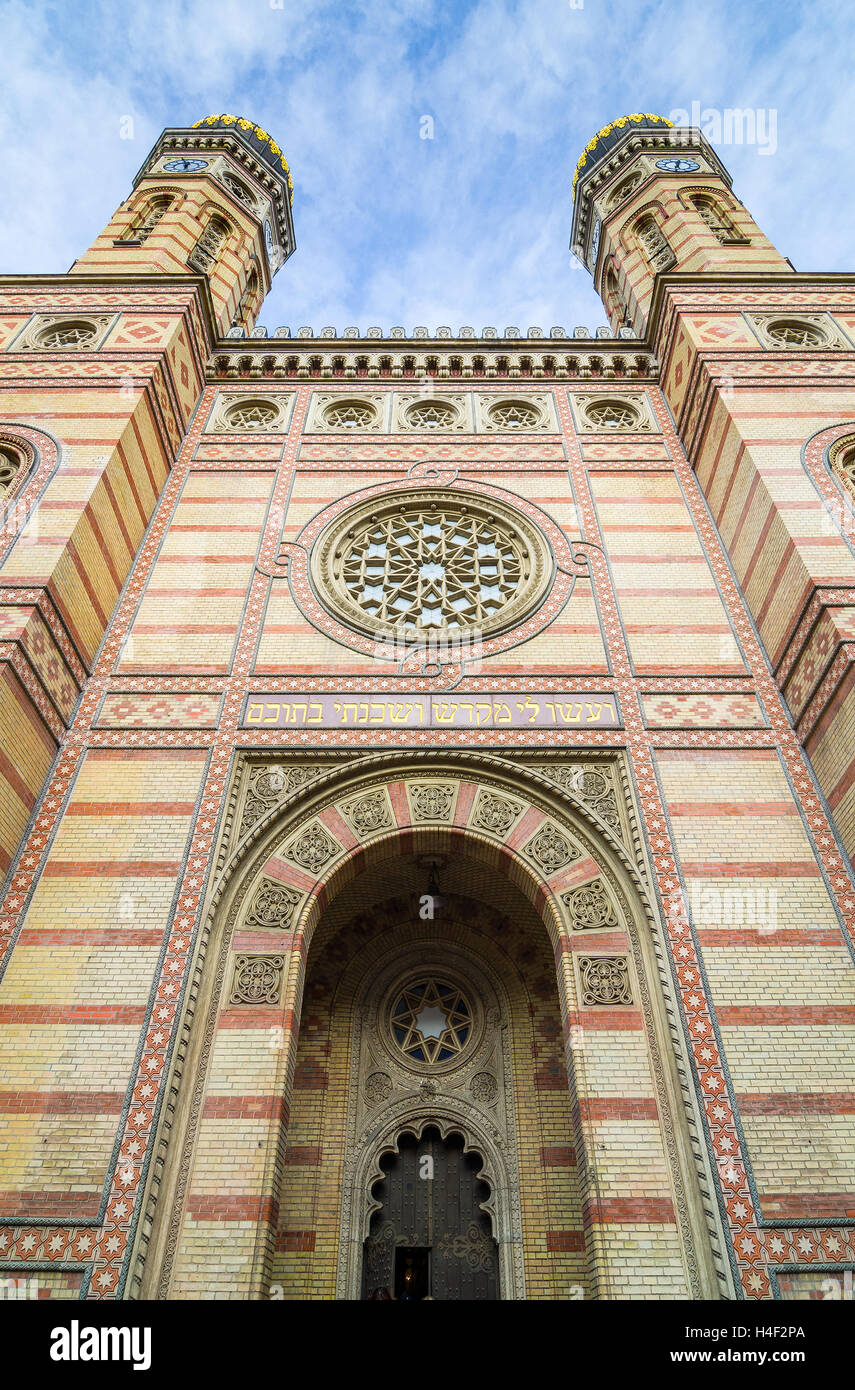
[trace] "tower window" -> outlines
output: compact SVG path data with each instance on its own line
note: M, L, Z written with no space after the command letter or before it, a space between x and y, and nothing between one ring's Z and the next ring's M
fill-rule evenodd
M152 199L138 220L134 223L124 239L139 244L144 243L162 218L169 210L173 203L173 197L164 195Z
M210 274L228 235L229 229L225 221L215 216L210 218L188 258L188 266L206 275Z
M692 206L720 243L726 243L735 239L741 239L735 228L726 215L712 198L702 195L694 195L690 200Z
M651 267L655 273L663 271L675 263L675 255L658 223L652 215L647 214L636 225L635 231Z

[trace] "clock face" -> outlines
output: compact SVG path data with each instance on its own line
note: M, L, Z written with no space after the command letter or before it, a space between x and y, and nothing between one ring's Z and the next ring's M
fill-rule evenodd
M599 248L601 233L601 220L597 218L594 225L592 234L589 261L589 265L592 272L595 267Z
M177 173L196 172L207 167L208 161L203 159L187 158L178 158L165 163L163 167L164 171Z
M692 159L675 157L668 157L656 161L656 168L664 171L671 172L687 173L696 171L700 168L700 164L696 161Z
M265 241L269 257L272 257L274 249L274 241L270 222L267 219L264 224L264 231Z

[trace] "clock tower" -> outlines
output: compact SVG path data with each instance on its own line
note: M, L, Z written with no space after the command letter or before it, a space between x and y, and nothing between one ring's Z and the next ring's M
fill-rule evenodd
M265 131L244 118L227 114L208 117L189 128L166 128L136 176L132 192L90 248L72 267L72 274L200 274L206 277L218 330L224 336L235 327L250 334L274 274L295 249L290 171L279 147Z
M674 127L668 119L652 115L631 115L606 126L586 147L575 170L572 249L592 274L614 330L627 325L644 337L656 275L667 270L708 274L787 273L793 270L788 261L775 249L732 190L730 175L700 130Z

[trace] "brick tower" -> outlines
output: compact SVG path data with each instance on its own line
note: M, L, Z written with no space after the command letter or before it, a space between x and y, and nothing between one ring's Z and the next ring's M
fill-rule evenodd
M294 249L290 177L279 147L253 123L223 114L161 135L121 209L68 275L0 280L0 1067L0 1274L62 1298L363 1298L381 1289L442 1299L807 1298L854 1266L855 1163L852 635L855 297L851 276L797 273L756 226L705 138L654 116L628 116L593 137L574 180L572 247L592 272L610 328L278 329L271 339L257 317L272 276Z

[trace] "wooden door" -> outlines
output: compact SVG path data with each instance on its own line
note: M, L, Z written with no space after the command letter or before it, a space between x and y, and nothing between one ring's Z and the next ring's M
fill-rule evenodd
M386 1176L375 1184L374 1195L383 1205L374 1215L364 1254L363 1297L370 1297L377 1288L389 1288L401 1301L429 1296L442 1301L485 1301L499 1298L498 1254L487 1214L479 1208L489 1195L489 1186L476 1178L483 1161L475 1154L464 1155L462 1137L453 1134L445 1142L434 1128L427 1129L418 1141L407 1135L400 1137L399 1152L382 1161Z

